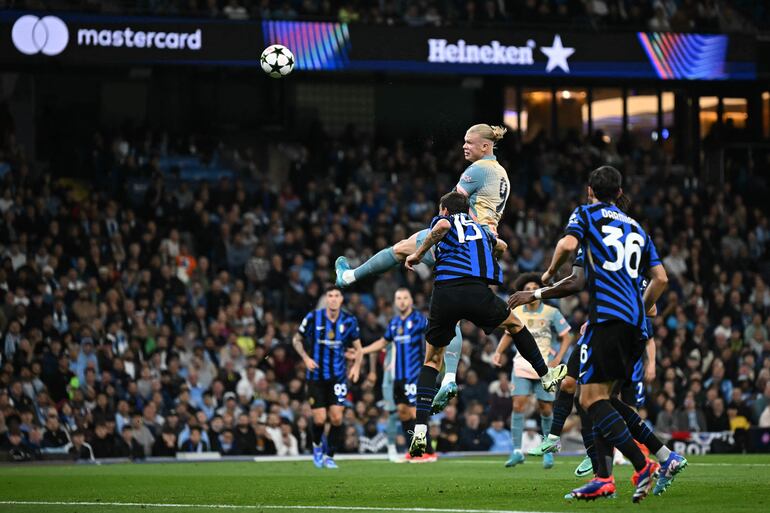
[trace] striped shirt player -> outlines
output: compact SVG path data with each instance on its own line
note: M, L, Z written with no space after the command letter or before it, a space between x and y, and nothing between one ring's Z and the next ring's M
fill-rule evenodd
M404 317L397 315L392 318L388 324L383 338L390 343L388 347L394 347L394 369L393 396L396 404L407 404L414 407L416 394L417 380L424 358L424 338L427 327L427 318L420 312L413 309L410 314Z
M589 324L580 346L580 369L578 377L580 383L600 383L618 379L625 380L630 378L635 364L643 350L643 344L639 344L647 320L641 289L644 278L639 271L661 264L654 243L638 222L610 203L598 202L577 207L571 216L566 228L566 235L571 235L577 239L583 252L586 283L590 295ZM598 336L603 339L632 340L637 344L617 350L602 350L600 355L592 346L592 339Z
M481 226L467 214L468 200L462 193L455 191L442 196L439 208L439 215L432 220L430 233L416 252L408 256L405 263L408 269L413 270L431 248L435 246L434 286L430 304L429 320L426 335L426 359L419 376L417 389L416 424L409 451L411 456L422 456L427 446L427 421L436 392L435 383L445 348L454 336L455 327L460 320L468 320L489 334L500 326L510 333L517 348L530 361L540 377L544 388L552 390L566 374L566 365L558 366L550 371L543 359L531 334L510 311L505 301L496 295L489 285L502 283L503 275L496 258L506 249L506 244Z
M306 371L309 401L312 408L322 408L334 405L344 405L348 391L346 374L348 365L345 356L346 348L353 346L360 338L360 332L357 320L354 316L344 310L340 310L337 320L331 322L324 307L306 314L298 330L303 339L307 353L318 365L318 369Z
M475 221L467 214L460 213L449 216L435 216L431 223L431 230L441 219L450 222L450 229L436 247L436 263L434 267L434 279L436 283L451 281L461 279L473 279L494 284L502 284L502 271L493 251L498 241L496 237L483 229L479 223Z
M623 384L620 389L621 397L626 404L636 405L637 408L644 406L646 400L643 380L644 374L644 356L642 355L635 361L630 379ZM649 339L653 337L653 332L652 319L646 315L641 334L640 340L646 344ZM584 258L582 248L579 249L572 267L584 267ZM642 277L639 290L642 295L647 287L648 283L647 279ZM568 372L569 375L576 377L579 372L577 369L578 365L574 365L576 369L575 373ZM576 343L579 347L583 342L583 337ZM573 369L572 362L573 358L571 356L569 368ZM646 271L642 269L639 271L643 277ZM575 355L580 354L575 351ZM650 363L654 365L654 361Z

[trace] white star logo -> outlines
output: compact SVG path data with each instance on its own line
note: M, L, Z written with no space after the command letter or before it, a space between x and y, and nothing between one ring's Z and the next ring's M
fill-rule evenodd
M567 60L570 56L574 53L575 49L570 47L563 47L560 35L556 34L551 47L542 46L541 50L548 58L548 62L546 66L546 72L549 73L557 67L568 73L570 72L569 66Z

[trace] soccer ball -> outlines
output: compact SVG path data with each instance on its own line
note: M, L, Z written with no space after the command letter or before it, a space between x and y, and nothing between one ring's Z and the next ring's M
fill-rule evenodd
M295 62L295 58L293 54L289 49L282 45L275 44L266 48L261 55L260 62L263 71L273 78L280 78L291 73L294 67Z

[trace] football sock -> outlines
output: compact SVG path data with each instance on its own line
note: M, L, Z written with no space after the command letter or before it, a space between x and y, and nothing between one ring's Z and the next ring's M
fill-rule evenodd
M322 438L324 433L325 424L315 424L314 422L312 431L313 445L320 446L322 442Z
M553 415L546 416L541 414L541 426L543 437L547 437L550 433L551 427L552 429L552 424L554 417Z
M612 403L608 400L602 399L591 405L588 411L596 431L601 434L604 440L607 444L618 448L622 453L633 465L635 470L639 471L643 469L646 463L646 459L639 448L636 445L628 427L619 413L613 408ZM595 432L595 445L597 445L597 453L600 457L598 446L598 441ZM608 456L612 457L611 451Z
M396 410L388 413L388 419L386 429L387 440L389 445L395 445L398 431L398 423L399 421Z
M607 478L612 475L613 455L614 447L608 443L604 437L594 425L593 432L593 442L595 454L595 458L592 459L593 469L596 476L600 478Z
M596 448L594 442L594 435L593 424L590 417L584 409L578 404L576 404L577 411L581 419L581 433L586 451L587 455L591 460L594 471L596 472L600 465L597 458Z
M342 447L344 439L344 425L334 426L336 425L331 425L328 438L329 441L327 455L330 457L334 457L336 451Z
M424 364L421 369L417 384L416 405L416 425L426 425L430 414L431 405L437 391L436 386L436 381L438 374L438 370Z
M574 399L574 394L570 394L560 389L553 404L553 420L549 434L560 436L566 419L571 412Z
M411 439L411 433L409 432L413 432L415 428L415 422L416 422L414 418L408 420L400 422L402 423L402 428L407 440Z
M661 461L665 461L671 452L653 432L641 418L636 411L627 404L617 397L614 397L610 400L613 406L623 418L627 425L630 432L635 439L646 446Z
M533 367L540 377L544 376L548 372L548 368L543 358L535 340L532 335L525 326L523 329L512 335L513 341L517 349L521 354Z
M369 276L382 274L395 267L401 265L396 256L393 247L388 247L375 254L360 266L353 270L346 276L343 272L343 279L348 283L363 279ZM353 281L347 280L352 275Z
M523 412L519 413L513 411L511 417L511 437L512 443L514 450L520 450L522 441L524 422L525 420Z
M455 328L455 335L450 342L444 353L445 376L444 377L441 384L443 386L450 382L454 382L457 369L462 352L462 343L463 341L459 323Z

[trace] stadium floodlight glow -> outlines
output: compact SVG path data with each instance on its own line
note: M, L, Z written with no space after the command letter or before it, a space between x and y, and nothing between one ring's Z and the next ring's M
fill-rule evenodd
M63 52L69 41L69 30L63 20L55 16L46 16L41 18L34 15L24 15L17 19L13 26L11 35L14 45L18 51L27 55L34 55L40 53L50 56L54 56Z

